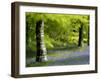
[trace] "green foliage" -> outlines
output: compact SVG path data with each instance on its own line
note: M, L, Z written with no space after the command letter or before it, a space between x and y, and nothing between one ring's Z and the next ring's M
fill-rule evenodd
M80 28L82 24L83 26L83 42L86 43L87 43L88 39L89 27L89 15L78 15L62 14L53 14L39 13L35 13L27 12L26 15L26 45L27 49L30 49L34 51L36 50L36 32L35 34L36 30L35 31L36 27L36 22L41 19L45 20L44 21L44 36L45 44L47 49L50 49L58 47L66 47L68 45L78 45L79 33L79 26Z

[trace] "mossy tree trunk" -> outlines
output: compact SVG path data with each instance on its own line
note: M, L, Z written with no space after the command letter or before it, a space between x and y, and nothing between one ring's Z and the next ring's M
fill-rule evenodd
M78 46L81 47L82 46L83 36L83 24L81 24L81 27L79 29L79 35Z
M44 21L43 20L39 20L36 24L36 38L37 48L36 61L37 62L43 62L47 61L47 53L46 48L44 42Z

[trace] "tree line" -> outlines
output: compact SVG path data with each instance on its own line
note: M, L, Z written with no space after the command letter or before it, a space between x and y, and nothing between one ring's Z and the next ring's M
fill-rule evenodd
M82 47L83 45L84 44L89 45L89 15L81 15L65 14L53 14L39 13L35 13L27 12L26 15L26 52L28 55L28 51L35 51L37 52L36 57L36 61L39 62L43 61L47 61L47 55L46 57L47 51L46 49L53 49L62 47L67 48L69 46L73 46L77 47L75 46Z
M65 14L53 14L39 13L35 13L27 12L26 15L26 41L27 49L36 50L36 24L39 20L43 20L44 22L44 41L47 49L52 49L56 47L63 47L61 46L65 47L69 45L83 46L81 45L84 43L85 43L89 45L89 15L81 15Z

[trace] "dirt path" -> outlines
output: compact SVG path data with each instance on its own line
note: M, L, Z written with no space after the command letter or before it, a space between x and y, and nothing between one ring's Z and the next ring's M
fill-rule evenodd
M74 65L85 64L89 64L89 47L86 47L85 50L75 51L61 50L52 50L48 51L48 55L49 54L53 53L53 55L48 56L48 61L52 61L46 66L60 65ZM30 58L32 59L27 59L27 64L34 63L35 62L35 58Z
M50 64L48 65L72 65L85 64L89 64L89 47L87 47L84 51L80 51L70 52L68 54L68 51L63 51L57 52L59 56L54 57L48 56L48 60L50 60L54 61Z

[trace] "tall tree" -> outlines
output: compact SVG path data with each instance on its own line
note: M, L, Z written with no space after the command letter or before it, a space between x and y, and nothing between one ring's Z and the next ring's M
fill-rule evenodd
M81 26L79 28L79 38L78 45L79 47L82 46L83 36L83 24L81 22Z
M89 47L89 26L88 28L88 43L87 41Z
M42 62L47 61L47 53L44 42L44 20L39 20L38 22L37 20L36 27L36 38L37 48L36 61L37 62Z

